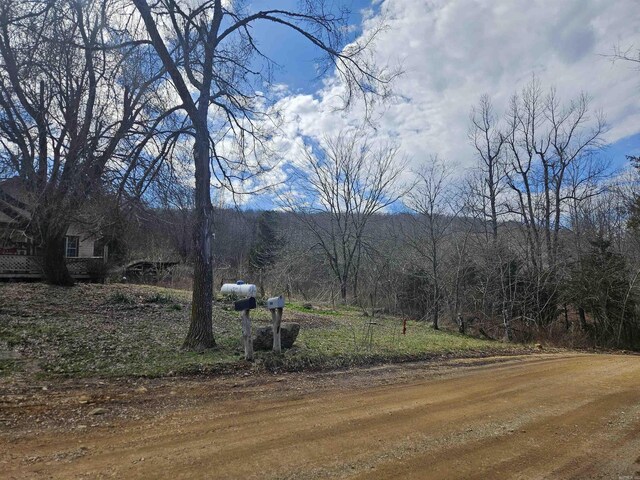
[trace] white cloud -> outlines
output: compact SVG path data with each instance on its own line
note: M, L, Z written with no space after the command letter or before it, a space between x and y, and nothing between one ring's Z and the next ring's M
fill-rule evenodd
M467 141L469 111L483 93L491 94L497 111L502 111L511 95L522 88L534 72L545 87L556 87L561 98L568 101L583 90L593 96L593 109L602 109L611 127L606 140L612 142L640 131L640 76L637 71L622 63L613 63L605 55L611 53L615 44L640 46L640 9L636 0L492 0L386 0L381 3L381 11L387 16L389 28L381 33L376 43L375 57L381 62L402 60L405 73L396 83L395 90L401 97L389 105L379 121L377 137L399 141L415 167L436 153L447 161L464 166L473 165L473 152ZM336 87L327 85L324 90L314 95L286 95L278 102L288 122L278 148L292 161L302 148L299 136L319 138L362 120L363 112L358 106L348 113L334 112ZM374 26L375 17L364 21L364 31Z

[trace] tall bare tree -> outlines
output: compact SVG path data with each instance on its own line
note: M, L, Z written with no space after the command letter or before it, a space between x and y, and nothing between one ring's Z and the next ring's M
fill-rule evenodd
M561 103L554 88L544 92L537 79L533 78L520 94L512 98L507 117L506 143L509 162L507 170L507 181L511 192L508 203L509 211L520 220L527 250L528 270L525 276L530 285L527 291L534 300L527 303L529 313L535 317L538 328L550 323L557 316L558 286L565 269L567 255L561 255L561 232L568 223L568 217L572 205L593 194L593 189L589 187L605 168L593 159L600 146L607 126L600 112L591 113L589 97L584 93L568 103Z
M295 190L283 196L284 205L302 221L315 240L315 247L322 251L330 270L338 283L342 302L346 301L350 283L358 274L363 253L368 247L365 236L367 226L372 216L396 202L406 191L400 180L406 162L398 158L398 149L395 145L377 147L360 130L345 131L334 138L325 138L322 148L307 149L302 170L294 186Z
M513 96L507 117L508 121L506 140L510 161L507 176L509 186L516 202L511 205L511 211L519 215L525 227L532 262L538 268L554 266L558 255L559 235L569 203L582 190L569 187L579 179L571 176L576 173L583 176L581 182L589 182L587 176L597 175L602 169L586 168L592 159L592 154L601 147L606 125L603 116L598 112L590 113L590 99L585 93L563 106L553 88L545 94L535 77L523 90L521 95Z
M194 231L195 257L193 296L190 328L184 343L185 348L199 350L212 347L215 343L212 331L212 268L211 241L212 209L210 192L212 175L232 190L242 182L269 168L261 161L266 152L265 143L271 133L262 128L276 121L277 114L264 106L270 102L263 92L271 82L270 72L273 62L260 50L252 31L254 24L263 23L295 31L325 54L331 68L342 79L347 105L357 93L385 95L389 76L369 62L367 54L373 34L359 41L349 43L345 48L344 27L346 16L333 14L324 2L301 2L301 9L296 11L273 8L258 11L240 1L209 0L197 2L178 0L132 0L147 30L147 39L153 46L168 73L179 100L178 104L189 124L193 145L193 161L195 168L195 226Z
M109 180L124 183L136 177L140 187L161 167L161 160L168 144L153 144L158 127L170 112L159 112L153 107L161 102L159 93L152 90L164 75L147 56L137 51L134 45L122 41L109 22L117 13L115 4L106 0L90 0L83 2L67 0L36 1L22 0L0 0L0 161L8 173L18 175L29 194L33 212L32 231L41 243L45 276L50 283L66 285L73 283L64 261L63 241L68 227L78 209Z
M483 95L480 99L478 105L473 107L470 117L471 125L469 136L476 153L481 171L478 188L477 195L481 197L481 203L484 216L488 221L490 226L493 242L497 242L498 232L499 198L505 187L504 180L505 174L503 149L505 138L498 124L498 118L494 111L489 95Z
M427 260L433 289L432 310L432 324L434 329L439 329L439 316L441 308L442 291L441 287L442 249L444 240L449 233L449 228L457 216L457 212L454 206L450 181L450 170L446 164L437 157L433 157L430 161L418 174L418 181L416 186L408 196L407 206L417 214L416 221L417 229L409 234L406 240L421 257Z

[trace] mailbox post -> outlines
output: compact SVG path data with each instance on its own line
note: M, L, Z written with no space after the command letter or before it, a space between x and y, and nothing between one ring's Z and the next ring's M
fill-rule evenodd
M273 346L272 350L277 353L281 353L281 326L284 304L284 299L283 296L268 298L267 304L268 308L271 312L272 316L273 342Z
M250 310L256 308L256 300L254 296L234 302L234 309L241 312L242 332L242 336L245 356L245 360L253 361L254 357L253 346L253 342L251 328Z

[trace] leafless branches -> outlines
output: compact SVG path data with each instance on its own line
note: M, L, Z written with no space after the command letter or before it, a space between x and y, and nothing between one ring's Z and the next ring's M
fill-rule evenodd
M347 131L334 138L326 138L322 146L314 149L308 148L292 189L281 196L285 207L296 214L316 240L316 247L322 251L335 278L339 282L341 298L345 302L350 281L357 279L361 259L366 254L368 247L365 235L367 226L373 215L382 211L397 201L407 191L401 182L401 174L407 163L398 157L398 148L392 145L374 146L371 140L358 131ZM357 296L357 285L354 289Z
M4 1L0 2L0 160L11 173L18 175L31 194L35 206L34 225L47 253L47 242L59 243L75 211L91 196L104 189L109 182L120 182L123 188L136 173L139 177L133 190L140 190L158 171L171 148L174 133L163 133L164 122L174 113L161 111L157 107L164 101L159 86L165 72L132 46L115 49L105 49L113 35L111 20L116 14L113 3L106 0L94 0L80 3L67 0L41 1ZM56 260L44 261L50 282L70 283L60 252ZM156 145L151 149L151 138ZM52 255L59 250L54 246Z
M212 210L210 192L212 176L221 185L235 193L256 176L269 171L271 151L269 141L279 124L279 116L271 99L261 93L272 84L270 73L274 62L261 51L252 33L253 24L264 23L292 30L325 54L342 86L345 108L357 94L369 101L373 98L386 96L393 73L377 68L367 55L375 30L366 40L344 45L341 25L345 17L331 13L324 2L303 2L299 10L268 9L254 10L241 2L226 3L221 0L210 0L194 3L177 0L161 0L151 3L146 0L131 0L146 27L146 35L140 40L149 40L163 65L179 98L193 142L193 161L195 169L195 229L194 233L196 257L192 323L185 344L186 348L195 349L210 348L214 343L211 330L212 270L211 243Z

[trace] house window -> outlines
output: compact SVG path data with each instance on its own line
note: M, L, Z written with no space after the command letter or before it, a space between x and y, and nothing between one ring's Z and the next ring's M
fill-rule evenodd
M78 257L79 247L79 236L66 236L64 245L65 253L65 257Z

